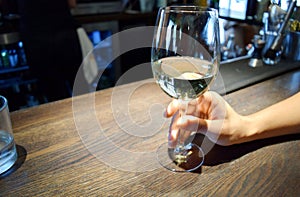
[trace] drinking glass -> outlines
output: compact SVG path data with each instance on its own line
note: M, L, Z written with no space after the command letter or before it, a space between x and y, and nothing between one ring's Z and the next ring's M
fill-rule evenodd
M157 18L152 47L151 58L152 72L157 83L164 92L171 97L178 100L179 106L179 115L182 119L189 117L185 115L189 101L196 98L205 92L216 76L220 60L219 43L219 30L218 13L216 9L196 6L168 6L159 9ZM197 145L192 143L193 131L186 131L180 130L178 134L178 140L175 148L169 147L167 142L162 144L157 151L157 158L161 165L170 170L176 172L194 171L204 163L204 151Z
M7 171L13 166L17 159L17 153L16 146L14 140L10 115L8 107L8 103L7 99L3 96L0 95L0 174L4 173Z

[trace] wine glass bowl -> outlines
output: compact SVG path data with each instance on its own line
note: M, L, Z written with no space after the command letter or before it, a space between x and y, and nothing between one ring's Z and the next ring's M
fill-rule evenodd
M152 47L151 60L153 75L157 83L164 92L171 97L178 100L180 105L180 116L184 118L187 105L189 101L196 98L205 92L209 87L213 81L216 75L220 61L219 42L219 31L218 14L217 10L210 8L195 6L167 6L160 9L158 13ZM204 153L200 147L189 140L183 141L178 136L178 142L176 148L170 148L167 143L162 144L157 151L157 157L159 162L165 167L170 170L178 172L183 171L193 171L203 164L204 158ZM188 131L179 131L180 133Z

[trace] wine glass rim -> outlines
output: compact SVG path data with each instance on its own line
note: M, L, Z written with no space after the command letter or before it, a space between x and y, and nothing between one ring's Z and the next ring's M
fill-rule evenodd
M178 13L182 12L191 13L209 12L213 12L213 13L217 12L217 10L213 8L200 6L192 5L172 5L170 6L161 7L160 10L162 11Z

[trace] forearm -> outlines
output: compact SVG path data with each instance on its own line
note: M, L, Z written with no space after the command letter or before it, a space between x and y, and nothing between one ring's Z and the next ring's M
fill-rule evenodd
M300 93L298 93L293 96L289 98L271 106L260 111L256 113L246 116L248 123L247 130L248 128L249 136L250 140L262 139L271 137L284 135L296 133L300 133Z
M177 121L181 119L177 118L176 113L179 109L179 105L174 101L170 103L165 113L166 118L173 116L170 131L175 131L179 129L191 131L196 131L205 135L213 142L225 146L247 142L255 140L290 134L296 133L300 133L300 92L289 98L255 113L245 116L239 114L218 94L211 92L206 92L203 96L189 103L189 114L194 118L191 118L187 121ZM176 143L176 135L170 135L173 137L168 140Z

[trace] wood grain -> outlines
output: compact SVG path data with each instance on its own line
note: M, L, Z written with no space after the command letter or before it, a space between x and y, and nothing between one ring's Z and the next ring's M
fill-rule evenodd
M162 110L170 100L150 79L98 92L39 106L11 113L15 140L18 146L19 160L10 173L2 175L0 181L0 196L297 196L300 192L300 151L299 135L287 136L258 141L226 147L216 146L207 154L205 164L195 173L173 173L164 169L151 160L154 152L159 144L166 140L166 133L170 120L162 119ZM247 114L254 112L284 99L300 90L300 71L295 71L238 91L225 96L226 100L240 113ZM197 134L195 141L201 141L204 137Z

